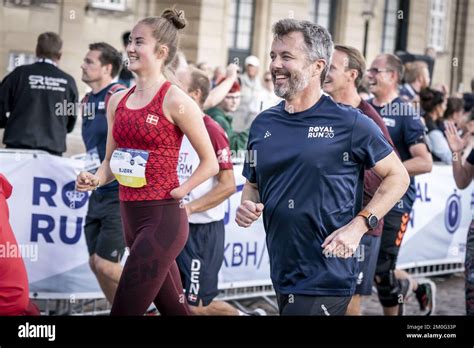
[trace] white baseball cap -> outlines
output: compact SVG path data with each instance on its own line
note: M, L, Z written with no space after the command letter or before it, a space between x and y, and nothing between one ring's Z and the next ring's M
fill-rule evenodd
M250 65L254 66L258 68L260 64L260 63L259 59L255 56L251 55L253 56L250 56L246 57L245 62L245 66Z

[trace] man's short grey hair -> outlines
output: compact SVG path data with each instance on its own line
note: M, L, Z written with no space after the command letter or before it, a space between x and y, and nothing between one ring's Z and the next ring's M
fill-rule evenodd
M326 28L309 21L286 18L278 21L273 26L273 31L274 37L280 39L284 36L292 32L302 32L306 46L308 62L313 63L317 60L322 59L326 61L326 65L321 74L321 87L323 84L330 67L332 54L333 54L334 47L331 35Z

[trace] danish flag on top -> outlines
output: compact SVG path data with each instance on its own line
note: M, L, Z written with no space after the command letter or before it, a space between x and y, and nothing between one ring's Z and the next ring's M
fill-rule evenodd
M155 115L151 114L148 114L146 121L146 122L151 124L153 125L157 125L158 123L159 117Z

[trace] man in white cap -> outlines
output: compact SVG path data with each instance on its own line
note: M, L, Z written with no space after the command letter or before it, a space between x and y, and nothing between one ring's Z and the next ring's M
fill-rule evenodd
M239 107L235 112L233 116L233 129L237 132L242 132L248 130L255 117L262 111L261 94L263 88L258 77L258 71L260 63L259 59L255 56L248 56L245 60L245 73L240 76L241 86L241 102Z

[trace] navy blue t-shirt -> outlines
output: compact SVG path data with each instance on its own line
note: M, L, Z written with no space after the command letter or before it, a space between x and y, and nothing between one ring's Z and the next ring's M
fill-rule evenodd
M104 160L106 152L107 131L108 131L105 100L109 89L116 83L112 83L97 93L96 94L90 93L85 104L83 105L82 132L82 136L87 152L97 150L99 157L101 163ZM108 192L114 190L118 190L118 182L114 180L114 181L106 185L102 186L97 190L100 192Z
M390 103L382 107L374 105L373 99L367 100L383 118L395 146L399 154L402 161L408 160L412 158L409 149L411 146L424 141L425 131L424 127L420 119L419 113L408 103L402 101L399 96ZM410 177L410 185L406 193L402 198L402 204L397 203L392 209L392 211L403 213L410 213L416 196L416 188L414 178Z
M257 184L261 201L264 205L263 219L270 259L271 277L276 291L283 294L302 294L328 296L349 296L353 294L358 268L356 258L344 259L324 256L321 245L328 235L350 222L362 207L363 181L364 168L370 168L393 151L376 124L356 109L335 103L330 97L324 96L309 110L290 114L284 109L285 101L259 114L250 128L248 148L254 161L245 161L243 173L249 182Z

